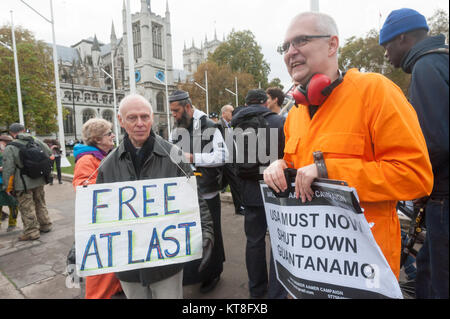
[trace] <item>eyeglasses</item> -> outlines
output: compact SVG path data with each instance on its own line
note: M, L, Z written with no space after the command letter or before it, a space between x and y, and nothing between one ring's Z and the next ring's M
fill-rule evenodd
M281 45L277 48L277 52L282 55L287 53L291 45L296 49L298 49L303 46L307 44L311 39L324 38L328 38L332 36L330 35L302 35L296 37L292 40L290 42L286 42Z
M113 131L111 131L107 133L102 136L109 136L109 137L113 135Z

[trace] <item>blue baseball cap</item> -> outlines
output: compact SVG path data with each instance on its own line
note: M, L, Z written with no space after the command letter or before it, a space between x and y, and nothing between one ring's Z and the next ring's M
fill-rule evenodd
M392 40L399 35L405 33L416 30L421 29L429 30L426 19L423 15L416 11L412 9L406 8L396 10L392 11L387 18L380 32L379 44L382 45Z

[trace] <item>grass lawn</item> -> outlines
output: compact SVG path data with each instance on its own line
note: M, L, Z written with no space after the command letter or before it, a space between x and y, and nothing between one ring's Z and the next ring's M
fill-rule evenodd
M75 164L75 158L72 156L67 156L68 161L72 164L71 165L70 167L61 167L61 172L66 174L70 174L73 175ZM56 173L56 169L55 167L55 171Z

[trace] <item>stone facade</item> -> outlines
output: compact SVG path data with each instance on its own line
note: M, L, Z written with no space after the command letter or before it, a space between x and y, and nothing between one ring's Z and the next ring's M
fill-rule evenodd
M84 39L69 47L57 46L59 62L62 101L64 113L64 127L66 141L81 139L82 126L89 118L100 117L113 122L114 118L114 101L112 80L105 74L114 72L117 104L129 93L129 74L127 41L126 12L124 0L122 12L123 36L117 39L114 24L112 24L109 44L100 43L96 37ZM144 96L151 102L155 115L155 122L153 128L157 134L167 138L168 126L166 92L165 85L156 78L156 73L167 71L165 78L169 87L169 92L175 89L172 50L172 40L169 9L167 3L164 17L151 12L150 0L141 0L141 10L131 16L134 60L136 73L136 89L138 93ZM112 59L114 59L114 70L112 70Z
M205 40L201 43L201 47L197 48L195 45L194 40L192 40L192 44L190 48L186 48L186 44L184 45L183 56L183 64L184 70L188 78L191 78L193 74L197 71L199 65L206 62L209 53L213 53L222 42L217 39L217 34L215 31L214 40L208 42L207 36L205 36Z

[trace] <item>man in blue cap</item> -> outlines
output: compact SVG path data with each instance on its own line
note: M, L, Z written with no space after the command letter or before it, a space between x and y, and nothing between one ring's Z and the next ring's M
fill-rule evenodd
M416 111L426 140L434 175L434 186L430 197L415 201L419 205L425 206L426 211L426 228L427 232L424 244L417 257L416 298L449 298L449 261L448 257L449 231L449 72L448 46L445 42L445 36L441 34L433 37L427 35L429 30L425 17L415 10L404 8L391 12L380 31L380 43L386 50L386 57L395 68L402 68L407 74L412 74L411 83L409 91L411 103Z

